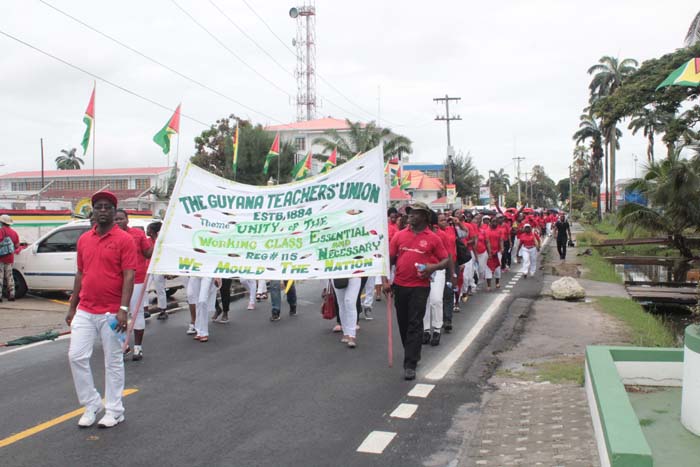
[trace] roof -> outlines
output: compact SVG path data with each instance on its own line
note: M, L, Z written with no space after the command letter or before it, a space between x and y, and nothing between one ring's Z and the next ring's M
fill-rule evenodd
M51 190L50 188L42 194L42 197L46 199L55 199L78 200L90 197L97 191L93 189L79 190ZM137 189L113 190L108 188L108 190L114 194L120 202L128 199L137 197L140 194L145 190Z
M409 200L412 198L409 194L402 190L397 186L398 187L393 187L390 191L390 200L393 201L398 201Z
M320 119L296 122L287 124L273 125L265 127L265 131L277 131L281 132L290 131L324 131L333 129L340 130L346 130L350 128L346 120L329 117L321 118Z
M403 167L406 170L445 170L445 164L426 164L414 163L412 164L404 164Z
M134 168L126 168L96 169L94 172L95 176L119 176L158 175L171 170L171 167L136 167ZM48 170L44 171L44 178L60 178L83 177L92 177L93 173L92 169L82 169L80 170ZM0 179L31 178L41 178L41 171L22 171L10 173L0 176Z
M431 202L431 204L436 205L446 205L448 204L446 195L443 197L439 198Z
M411 178L411 184L409 189L415 190L438 191L442 190L443 186L442 181L436 178L425 175L422 171L416 170L405 170L404 173L409 173Z

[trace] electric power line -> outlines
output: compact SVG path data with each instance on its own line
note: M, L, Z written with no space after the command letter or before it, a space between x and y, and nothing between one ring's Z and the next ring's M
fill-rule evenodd
M170 1L189 18L193 22L205 32L230 54L242 63L249 69L278 90L286 95L291 99L292 95L262 74L244 60L208 29L194 18L190 13L181 6L174 0Z
M44 0L38 0L43 4L88 29L100 35L105 38L155 64L198 86L232 102L237 105L244 108L249 111L264 117L278 123L283 123L283 122L251 107L189 76L159 61L107 34L88 24L76 17L58 8Z
M41 49L18 38L0 29L0 34L55 60L105 83L113 87L166 110L173 111L174 109L149 98L118 84L113 82L63 59ZM210 125L200 120L183 113L181 113L181 116L209 128Z

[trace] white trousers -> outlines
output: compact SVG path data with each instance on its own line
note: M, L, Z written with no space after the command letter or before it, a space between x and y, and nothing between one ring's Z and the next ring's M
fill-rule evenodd
M498 253L499 262L499 266L493 271L488 267L488 265L485 266L485 279L494 279L492 278L500 279L501 277L501 271L500 262L502 257L501 253Z
M546 232L547 236L551 236L552 230L552 224L553 223L550 222L546 223Z
M71 336L68 354L69 362L78 399L80 404L90 410L96 410L101 408L102 403L100 395L95 387L90 364L90 360L97 337L101 339L104 355L105 377L105 404L106 412L116 417L120 416L124 411L122 400L125 377L123 360L122 347L116 335L109 326L108 321L115 314L92 314L78 309L71 324Z
M144 288L145 283L134 284L129 308L132 320L134 320L133 330L145 330L145 319L143 311L143 304L147 302L147 293L144 293L141 301L138 300Z
M488 268L486 264L488 259L488 252L486 251L477 255L478 263L478 276L480 281L486 278L486 271Z
M522 257L523 255L522 249L521 251L518 251L518 248L520 244L518 237L516 237L513 244L511 251L518 252L517 256L514 258L513 258L515 262L518 262L518 257Z
M357 313L356 303L358 295L360 291L361 282L361 278L349 278L347 287L340 289L333 286L335 291L338 303L339 313L343 335L352 337L356 337Z
M208 336L209 322L210 317L215 308L216 292L216 287L213 279L208 277L191 277L188 286L188 297L191 295L196 301L196 316L194 325L198 336Z
M154 288L156 293L157 299L157 305L159 309L164 310L167 308L167 298L166 291L165 287L166 281L165 275L156 274L152 274L150 277L150 286Z
M532 275L534 275L537 269L537 257L538 253L536 247L528 248L524 247L520 249L523 259L523 263L521 273Z
M372 276L367 278L364 290L364 298L362 302L363 307L372 308L374 300L375 290L375 285L377 284L381 285L381 277Z
M476 284L474 279L474 275L476 266L476 260L472 251L472 258L468 262L464 264L463 275L463 282L462 289L461 293L466 293L469 287L475 288Z
M249 295L249 304L255 304L256 300L257 281L252 279L248 279L244 280L241 280L241 284L248 289Z
M431 329L436 332L440 332L443 325L443 297L445 284L446 270L440 270L435 272L434 278L430 285L430 292L425 312L423 326L426 331Z
M259 294L267 293L267 285L266 280L258 280L257 283L257 289L256 293Z

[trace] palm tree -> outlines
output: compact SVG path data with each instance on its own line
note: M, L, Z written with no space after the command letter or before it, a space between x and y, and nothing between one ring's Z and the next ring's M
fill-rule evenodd
M572 137L577 144L585 143L587 140L591 140L590 144L592 157L590 159L590 173L592 181L596 188L596 193L598 204L598 217L600 218L601 211L600 200L600 186L602 179L602 171L601 162L604 157L603 142L603 134L599 124L590 111L588 114L581 114L579 128ZM608 192L608 186L606 182L606 197Z
M61 152L63 155L58 156L55 160L58 170L79 170L84 163L83 159L76 155L77 149L73 148L69 150L62 149Z
M506 193L510 187L510 179L508 174L503 171L505 170L501 168L498 172L491 170L489 172L489 181L488 179L491 195L500 203L500 196Z
M632 116L632 119L628 127L634 136L640 129L648 140L647 149L647 158L649 163L654 162L654 137L655 133L664 132L670 120L674 115L657 109L643 108L642 111Z
M339 160L346 161L358 154L369 150L381 144L383 145L384 155L385 160L396 158L403 154L412 154L412 141L407 137L395 134L388 128L379 128L374 121L365 124L361 122L353 122L347 119L349 130L346 136L334 129L326 131L323 136L314 139L313 144L322 144L324 154L329 153L336 147Z
M623 82L626 78L636 71L638 64L636 60L627 58L622 60L609 56L603 56L598 63L590 67L587 72L593 76L589 86L591 97L591 104L600 99L612 95L615 91ZM605 122L603 126L609 128L608 134L610 177L610 184L612 187L610 201L612 211L615 207L615 157L618 144L616 140L617 134L616 127L617 121Z
M628 189L639 191L651 204L652 208L635 203L627 203L621 208L618 228L627 230L628 235L632 236L640 228L653 233L665 233L670 237L674 245L685 258L692 258L693 254L687 243L686 231L700 231L700 207L697 202L697 194L700 190L700 157L696 155L691 159L683 159L680 155L683 148L678 148L665 159L659 162L653 162L648 165L643 178L636 179L629 185Z

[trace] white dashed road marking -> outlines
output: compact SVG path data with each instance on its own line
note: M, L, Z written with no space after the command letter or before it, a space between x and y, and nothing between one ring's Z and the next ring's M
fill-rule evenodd
M376 454L381 454L388 445L394 438L396 436L395 432L376 431L372 431L357 449L357 452Z
M395 418L410 419L416 411L419 405L415 404L401 403L390 415L391 417Z
M416 384L413 388L408 394L408 396L413 397L423 398L427 398L428 396L435 387L435 385L429 384Z

